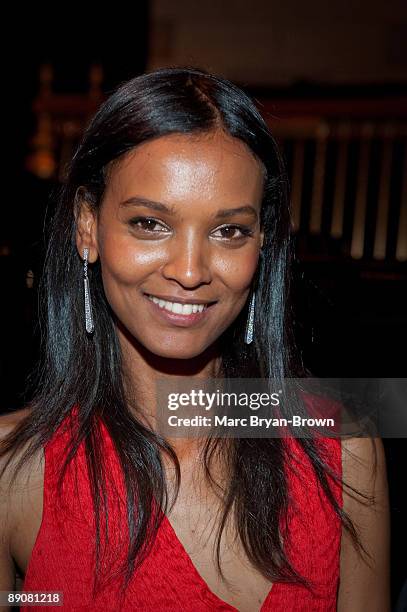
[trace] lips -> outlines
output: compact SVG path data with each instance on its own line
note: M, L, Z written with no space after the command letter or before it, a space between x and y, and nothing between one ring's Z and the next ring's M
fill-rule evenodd
M162 318L169 322L179 326L184 327L191 325L200 321L206 317L208 310L217 302L192 299L187 300L178 298L167 299L167 296L157 296L150 294L145 294L155 312Z
M162 294L150 294L146 292L145 295L149 297L153 297L167 301L175 303L187 304L191 303L192 304L203 304L207 305L212 304L216 302L216 300L210 300L203 298L193 298L190 296L184 297L172 295Z
M148 298L160 307L168 311L176 314L189 315L199 312L203 312L203 310L208 306L204 303L183 303L175 301L171 301L156 297L152 295L148 295Z

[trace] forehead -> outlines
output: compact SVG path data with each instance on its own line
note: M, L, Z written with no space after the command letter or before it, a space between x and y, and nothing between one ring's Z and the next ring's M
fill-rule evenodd
M216 132L212 134L196 135L188 135L172 134L148 141L135 148L111 168L108 177L106 195L107 200L117 200L137 195L175 203L193 199L210 201L221 198L233 202L249 202L260 205L263 191L264 175L263 166L252 153L245 143L222 132Z

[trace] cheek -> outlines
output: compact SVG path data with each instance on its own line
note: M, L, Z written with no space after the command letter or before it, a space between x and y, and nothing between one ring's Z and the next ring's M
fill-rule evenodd
M135 248L134 239L109 237L109 239L101 240L99 253L102 269L102 273L104 278L112 280L124 285L128 284L131 285L147 276L156 269L162 259L162 254L158 249L139 248Z
M216 262L216 266L219 274L223 280L224 284L228 286L233 293L238 293L247 290L250 286L257 267L258 259L257 251L252 253L246 253L242 256L230 258L219 258Z

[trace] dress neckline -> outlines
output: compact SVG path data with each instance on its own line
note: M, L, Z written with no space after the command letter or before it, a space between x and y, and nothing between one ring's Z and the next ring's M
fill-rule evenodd
M191 558L175 531L168 517L164 512L163 515L163 521L162 526L165 526L172 539L176 544L179 550L190 570L194 575L198 584L199 584L207 599L213 604L218 606L221 605L226 610L235 612L239 612L238 608L233 606L221 598L213 592L205 580L198 571ZM274 599L275 593L281 585L281 583L275 582L271 587L257 612L265 612L266 608L269 604L271 599Z

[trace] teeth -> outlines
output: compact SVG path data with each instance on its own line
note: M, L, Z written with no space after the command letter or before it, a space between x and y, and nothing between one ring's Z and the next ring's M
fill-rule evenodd
M172 312L176 314L182 314L183 310L183 305L179 303L173 303L172 306Z
M165 309L176 314L189 315L194 313L201 312L207 307L205 304L184 304L163 300L149 294L148 298L160 307Z

